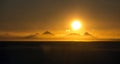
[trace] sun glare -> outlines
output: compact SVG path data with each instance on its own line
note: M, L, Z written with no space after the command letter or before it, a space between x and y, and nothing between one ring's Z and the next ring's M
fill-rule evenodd
M79 20L75 20L75 22L74 20L71 26L73 30L79 30L82 26Z

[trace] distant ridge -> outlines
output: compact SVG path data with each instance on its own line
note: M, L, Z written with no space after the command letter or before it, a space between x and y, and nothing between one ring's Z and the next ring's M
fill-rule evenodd
M51 36L55 35L49 31L45 31L42 35L53 35Z
M84 36L95 37L93 35L88 32L86 32L82 35Z

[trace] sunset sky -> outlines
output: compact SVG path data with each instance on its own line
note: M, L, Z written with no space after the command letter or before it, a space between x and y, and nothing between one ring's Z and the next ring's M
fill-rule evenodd
M120 37L120 0L0 0L0 9L1 7L0 14L0 33L5 33L9 32L18 33L27 33L31 32L36 33L36 32L41 33L47 30L57 33L63 32L63 34L65 30L70 29L70 25L73 20L76 19L80 20L83 26L82 26L83 32L86 31L92 33L93 35L97 35L96 34L101 36L101 35L110 37L110 36L114 38L115 37Z

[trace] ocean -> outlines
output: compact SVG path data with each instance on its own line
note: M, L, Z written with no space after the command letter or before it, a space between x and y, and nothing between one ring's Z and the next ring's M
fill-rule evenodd
M0 44L0 64L120 64L120 41L1 41Z

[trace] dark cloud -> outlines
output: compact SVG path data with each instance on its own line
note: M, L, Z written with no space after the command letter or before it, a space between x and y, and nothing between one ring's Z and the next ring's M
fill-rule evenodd
M32 34L25 36L16 36L9 34L4 34L0 35L0 40L19 40L23 39L21 40L26 39L39 39L40 36L39 33L34 33L36 34Z
M27 36L21 38L26 39L34 39L39 37L39 33L34 33L36 34L31 34Z

